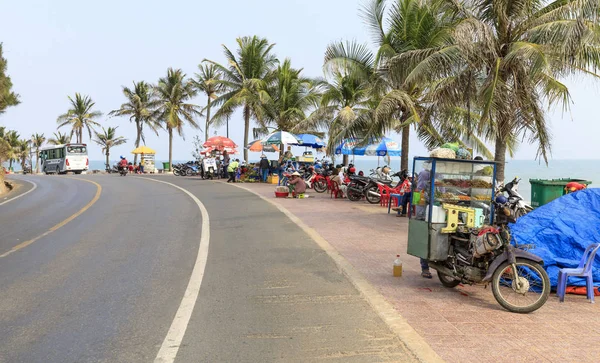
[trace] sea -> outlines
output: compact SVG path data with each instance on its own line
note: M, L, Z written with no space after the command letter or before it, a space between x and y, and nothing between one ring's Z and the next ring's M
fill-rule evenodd
M519 192L527 201L531 201L531 186L529 182L530 179L551 179L566 178L587 180L592 182L591 187L600 187L600 160L550 160L548 165L542 162L531 160L509 160L506 165L505 173L506 183L516 177L521 178L519 186ZM383 158L371 157L357 157L351 160L359 172L361 170L368 174L370 170L380 166L387 165ZM103 160L90 161L90 170L104 170L105 168ZM389 165L393 171L398 171L400 167L400 162L399 158L392 158ZM160 160L156 162L157 168L162 168L162 162L167 160ZM13 164L14 170L16 171L20 170L20 166ZM188 161L186 160L174 160L173 163L178 163ZM338 158L335 163L340 163L342 159ZM258 160L250 160L250 162L258 162ZM111 165L117 162L111 160ZM410 167L412 169L412 160Z

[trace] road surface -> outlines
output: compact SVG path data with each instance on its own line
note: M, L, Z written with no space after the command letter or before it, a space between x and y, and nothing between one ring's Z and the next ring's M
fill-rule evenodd
M0 199L0 244L0 362L178 362L358 362L415 361L414 357L384 323L325 252L305 233L276 208L251 193L224 183L179 177L123 177L112 175L82 176L14 176L22 185L19 199ZM339 226L341 234L347 227Z

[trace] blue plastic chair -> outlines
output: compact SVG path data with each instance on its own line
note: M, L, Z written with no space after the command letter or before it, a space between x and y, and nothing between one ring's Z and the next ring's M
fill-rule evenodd
M569 276L586 277L586 282L587 298L592 303L594 303L594 290L592 272L592 266L596 254L600 248L600 243L593 243L587 247L577 268L565 268L559 270L557 292L560 302L564 302L564 297Z

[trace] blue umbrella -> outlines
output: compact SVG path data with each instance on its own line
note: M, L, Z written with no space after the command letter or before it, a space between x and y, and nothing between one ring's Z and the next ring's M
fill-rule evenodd
M302 143L295 144L299 146L311 147L317 149L319 149L325 147L325 143L322 139L315 135L309 134L298 134L300 135L296 135L301 142Z
M391 139L383 137L380 141L376 141L368 145L358 147L356 146L357 142L352 139L345 140L336 150L336 154L352 155L383 156L401 156L401 150L400 145Z

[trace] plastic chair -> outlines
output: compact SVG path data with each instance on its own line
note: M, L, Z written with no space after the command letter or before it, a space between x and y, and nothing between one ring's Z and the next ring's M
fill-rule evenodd
M594 290L592 272L593 261L597 252L600 248L600 243L593 243L587 247L577 268L565 268L559 270L557 292L560 302L564 302L565 292L569 276L586 277L586 282L587 298L592 303L594 303Z
M378 191L381 197L380 198L380 206L387 206L388 203L390 199L389 194L390 194L388 185L377 184L378 188Z
M339 185L336 181L332 181L331 184L331 193L330 198L333 198L335 195L335 199L342 198L343 198L343 193L341 189L340 190Z

